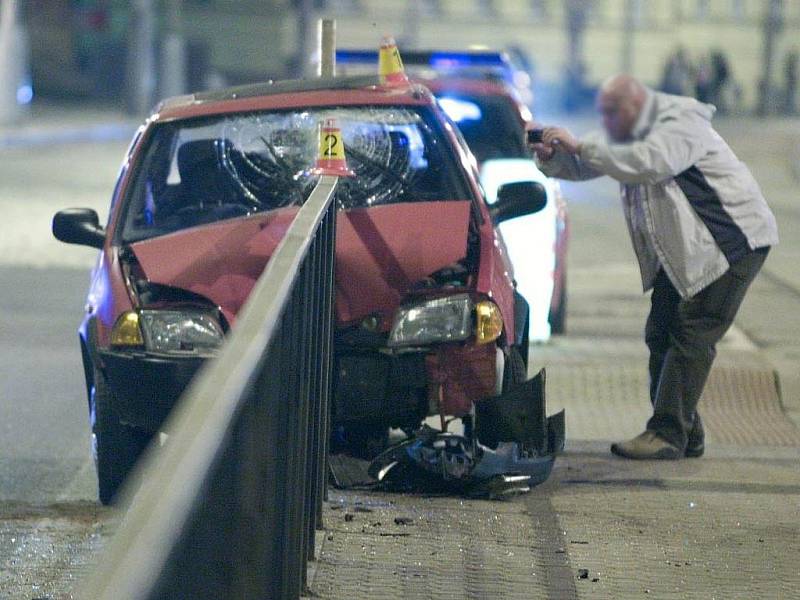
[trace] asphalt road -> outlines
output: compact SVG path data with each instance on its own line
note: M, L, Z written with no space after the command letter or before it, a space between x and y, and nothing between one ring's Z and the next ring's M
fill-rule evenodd
M74 205L96 208L104 221L109 199L125 147L125 142L39 146L6 150L0 153L0 284L0 598L70 598L77 580L94 562L94 552L114 523L113 514L97 505L96 482L90 451L88 411L77 337L91 266L97 253L91 249L65 246L50 235L50 221L56 210Z
M0 374L2 401L0 405L0 500L36 503L46 503L58 500L94 499L93 481L86 478L76 482L89 458L87 406L76 331L85 297L87 271L76 269L32 269L21 267L0 267L0 279L3 291L0 297Z
M116 142L37 146L3 151L0 163L0 214L5 215L0 230L0 403L0 500L41 504L59 500L93 500L95 496L89 460L89 434L86 402L76 332L85 302L89 271L97 253L92 249L62 245L50 233L51 216L62 207L85 206L97 209L103 221L107 217L109 198L126 145Z

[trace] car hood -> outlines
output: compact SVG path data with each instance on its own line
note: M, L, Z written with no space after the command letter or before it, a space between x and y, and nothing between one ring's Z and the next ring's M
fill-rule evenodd
M470 212L469 201L450 201L395 204L338 212L337 219L336 261L336 319L341 323L353 322L370 315L378 316L384 324L389 323L404 296L414 284L438 270L455 263L466 255ZM293 220L298 208L286 208L244 218L218 222L135 243L131 247L147 279L153 283L185 289L205 297L220 307L228 321L233 323L269 259Z

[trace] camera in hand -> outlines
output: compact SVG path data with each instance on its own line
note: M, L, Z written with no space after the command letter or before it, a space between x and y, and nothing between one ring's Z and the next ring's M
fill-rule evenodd
M531 144L542 143L543 141L543 129L540 128L536 129L531 129L527 131L527 143Z

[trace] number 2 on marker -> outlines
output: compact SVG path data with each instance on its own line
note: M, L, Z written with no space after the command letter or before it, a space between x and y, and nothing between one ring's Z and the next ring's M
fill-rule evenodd
M324 143L323 156L328 157L335 157L338 153L336 148L338 143L338 139L337 135L333 134L326 134L324 138Z

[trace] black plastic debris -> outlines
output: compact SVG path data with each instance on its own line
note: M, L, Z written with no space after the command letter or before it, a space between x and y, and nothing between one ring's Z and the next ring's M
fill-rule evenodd
M543 368L534 378L512 387L507 393L480 401L476 405L476 437L486 446L497 447L500 442L518 442L542 455L547 453L548 437L548 420L546 416L545 397L546 372Z
M579 569L578 572L577 578L580 579L588 579L589 577L589 573L588 569Z
M331 482L337 489L368 489L374 487L376 483L375 479L369 475L369 469L370 461L342 453L329 455L329 465L331 478Z
M458 494L474 497L498 499L528 492L533 487L547 480L552 470L556 455L563 450L565 435L565 411L546 417L544 388L545 374L543 369L535 378L511 388L507 393L477 403L474 429L472 435L462 435L423 426L407 439L387 449L371 461L365 470L366 461L335 455L331 462L333 483L339 487L379 487L386 490L428 493Z

